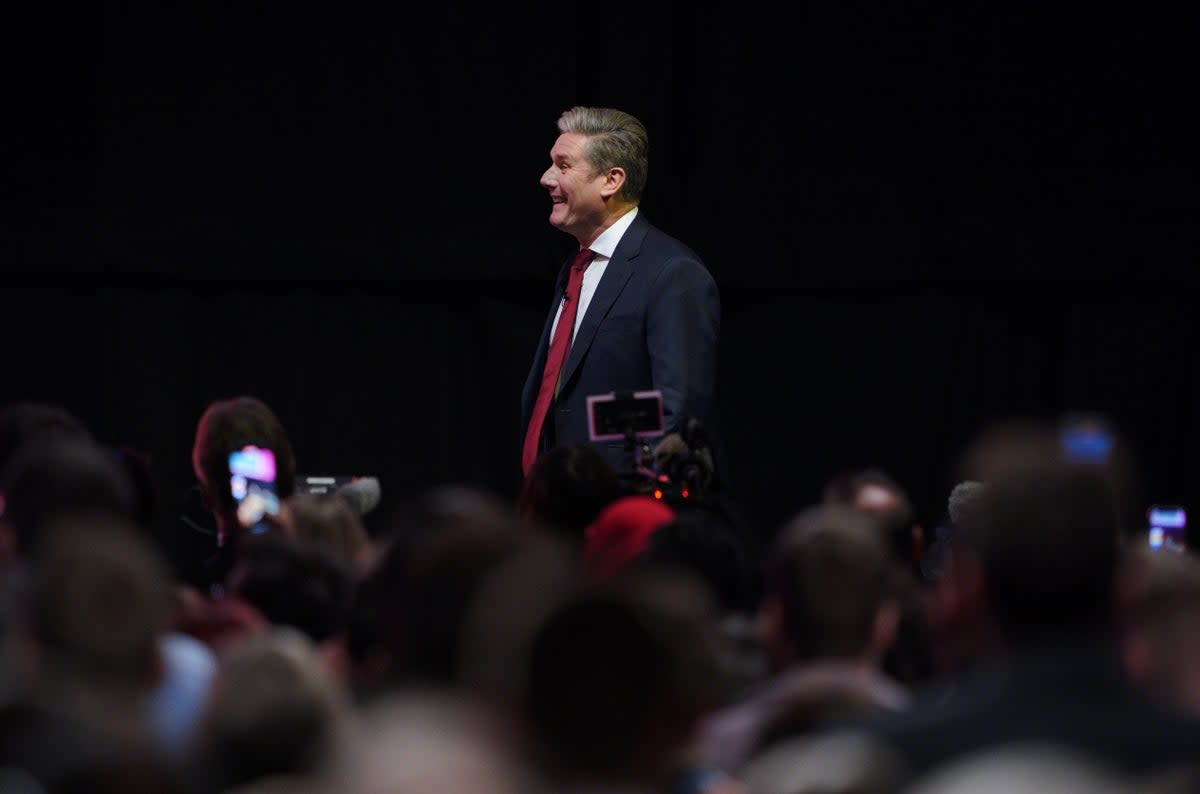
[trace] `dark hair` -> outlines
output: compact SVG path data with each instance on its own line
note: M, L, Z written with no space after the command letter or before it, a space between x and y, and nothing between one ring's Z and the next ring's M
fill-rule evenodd
M289 437L279 419L262 400L248 395L211 402L198 423L192 452L193 470L211 500L210 507L214 513L225 515L236 509L227 481L229 476L228 460L229 454L251 444L271 450L276 458L276 491L280 499L287 499L295 491L296 463Z
M429 580L430 557L440 558L432 549L476 545L476 538L507 550L509 531L517 521L510 504L488 489L476 485L452 483L420 489L404 498L377 529L381 553L359 583L351 611L347 645L350 658L356 663L365 662L373 653L388 657L391 667L381 675L386 678L410 674L412 649L409 612L427 595L413 595L421 588L431 588L421 593L433 592L438 586ZM457 653L457 624L444 626L440 638L429 643L442 649L425 655L434 661L419 664L420 674L441 681L454 677L454 663L450 661ZM421 625L437 632L440 620L458 620L467 599L455 595L428 606L428 622ZM473 579L466 573L457 583L449 573L441 583L452 591Z
M170 582L166 563L143 535L128 522L108 517L74 518L48 527L40 553L33 567L33 586L30 601L30 621L38 641L55 668L93 681L123 687L149 687L157 658L157 637L168 625L170 606Z
M908 492L898 480L882 468L872 466L838 475L827 483L824 493L824 503L847 505L872 516L878 524L895 557L919 576L919 557L922 551L914 535L916 513ZM887 493L891 500L890 504L879 506L862 504L860 500L867 488L876 488Z
M1010 634L1020 636L1056 633L1066 629L1084 629L1107 625L1113 616L1116 574L1121 544L1114 492L1103 471L1094 467L1050 461L1033 462L991 480L977 505L964 519L957 536L961 544L973 549L982 561L990 602L998 619Z
M724 611L736 613L752 613L757 604L757 573L751 550L733 527L714 512L703 508L679 509L674 521L657 529L651 536L640 559L644 564L673 566L694 573L709 587L715 600Z
M696 718L716 706L718 671L711 633L711 602L694 579L659 570L640 569L577 593L556 605L532 637L527 678L527 708L541 747L547 751L549 768L609 779L638 772L635 760L658 755L657 761L673 759L680 748L671 744L690 734ZM674 732L660 723L665 719L675 722Z
M0 490L4 495L3 519L14 529L19 553L26 555L35 554L41 533L52 523L75 517L107 517L133 521L135 516L135 491L126 471L109 451L88 438L69 436L42 439L22 447L0 477Z
M533 534L508 513L498 522L451 521L402 542L392 542L360 584L351 613L351 630L348 638L351 657L360 662L376 651L388 656L391 667L382 676L390 681L410 681L437 687L456 683L460 676L464 621L483 583L504 564L517 558L529 545Z
M33 401L21 401L7 404L0 409L0 470L6 467L20 450L29 442L64 437L92 439L92 434L82 421L62 407L52 404Z
M803 658L836 657L858 657L868 646L876 614L881 604L892 595L894 564L870 517L844 505L821 505L805 509L782 528L768 555L766 575L766 596L777 600L782 610L784 630L797 655Z
M328 550L283 536L270 534L247 538L240 561L231 578L232 591L260 611L272 625L289 626L302 632L316 643L345 630L353 596L355 577L348 563Z
M584 529L595 520L601 511L624 493L617 471L599 451L587 444L570 444L548 450L537 458L523 484L517 500L518 514L523 518L539 521L577 541L582 542Z

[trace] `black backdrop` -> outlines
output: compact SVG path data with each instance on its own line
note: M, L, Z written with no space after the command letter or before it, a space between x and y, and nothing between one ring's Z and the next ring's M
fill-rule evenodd
M676 5L604 8L545 3L481 10L450 3L410 12L276 6L173 8L126 3L38 13L10 30L11 212L5 213L4 363L0 399L48 399L74 410L105 440L151 451L163 498L161 524L170 529L191 476L187 457L196 420L209 400L247 392L266 399L292 432L302 472L377 474L389 504L432 483L471 482L512 497L518 486L518 398L558 267L572 242L547 224L549 205L539 185L559 112L574 104L615 105L641 116L651 132L651 171L643 211L703 255L723 291L723 329L719 391L736 500L762 535L815 496L826 477L848 466L884 465L909 486L927 523L940 519L960 446L988 421L1098 410L1114 418L1142 463L1147 500L1191 502L1197 475L1192 295L1182 281L1195 256L1192 151L1190 26L1145 9L1071 14L1032 6L912 3L779 6L750 3L719 11Z

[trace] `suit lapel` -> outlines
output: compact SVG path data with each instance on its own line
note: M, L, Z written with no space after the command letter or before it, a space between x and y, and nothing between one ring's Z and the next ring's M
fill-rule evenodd
M576 371L592 343L598 329L634 272L634 261L639 254L646 231L645 217L640 213L618 244L590 301L583 320L572 344L566 364L561 375L560 384L566 384Z

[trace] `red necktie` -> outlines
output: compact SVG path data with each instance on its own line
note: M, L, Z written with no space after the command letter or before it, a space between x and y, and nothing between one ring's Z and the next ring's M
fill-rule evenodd
M584 272L594 255L590 249L582 249L575 257L571 265L563 304L553 338L549 348L538 394L526 432L522 456L522 471L527 474L538 455L538 449L543 425L557 386L561 369L566 360L573 334Z

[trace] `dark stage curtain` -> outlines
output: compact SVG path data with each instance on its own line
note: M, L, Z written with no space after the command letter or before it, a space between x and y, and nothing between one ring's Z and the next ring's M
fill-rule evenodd
M960 446L985 423L1008 416L1105 411L1129 437L1143 467L1147 499L1187 502L1195 497L1197 432L1193 297L1181 286L1195 255L1190 168L1188 27L1153 9L1065 11L974 3L864 6L809 3L782 23L768 6L650 8L619 24L553 3L521 13L432 7L420 21L335 8L170 9L144 4L98 4L67 21L45 12L16 29L10 125L19 135L9 193L19 206L5 215L2 399L53 399L78 413L106 440L152 451L169 527L191 478L188 455L195 423L208 400L250 392L269 402L292 432L302 472L377 474L389 499L444 481L477 482L510 497L518 487L519 393L568 239L547 225L548 204L538 185L560 112L573 104L617 105L642 117L651 131L651 172L643 209L659 226L693 246L713 270L724 299L720 401L735 497L763 535L817 494L824 479L846 466L883 465L910 487L927 524L939 520Z

